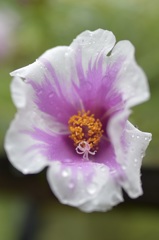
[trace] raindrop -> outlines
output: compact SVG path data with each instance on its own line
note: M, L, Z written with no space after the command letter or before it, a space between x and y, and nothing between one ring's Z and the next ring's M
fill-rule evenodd
M64 162L67 163L71 163L73 161L70 159L65 159Z
M140 138L138 134L137 136L138 140Z
M72 182L70 182L68 186L70 189L74 188L74 183Z
M54 95L54 93L52 92L49 94L49 98L52 98Z
M95 194L95 193L97 189L96 185L93 183L91 184L87 187L87 189L88 193L92 195Z
M132 138L136 137L134 136L136 135L132 134Z
M141 159L143 159L144 155L145 154L141 154Z
M116 170L114 169L110 171L111 174L115 174L116 172Z
M57 118L61 118L62 114L60 113L58 113L57 116Z
M67 171L66 169L62 171L62 176L64 177L68 177L69 175L68 169Z
M38 95L41 95L42 94L42 90L39 90L38 93Z
M106 167L105 166L101 166L100 168L102 172L105 172L106 171Z
M28 174L28 169L26 167L24 170L23 168L23 172L24 174Z
M124 164L122 167L123 170L126 170L126 166Z
M136 150L133 148L131 148L131 151L134 152Z
M145 141L149 140L147 139L149 138L145 137Z
M134 161L136 164L138 161L138 159L135 158Z

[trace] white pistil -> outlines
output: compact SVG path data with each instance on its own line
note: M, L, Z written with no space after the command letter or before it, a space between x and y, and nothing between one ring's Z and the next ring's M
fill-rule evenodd
M88 142L84 141L80 142L78 146L76 148L76 152L79 154L83 154L83 159L85 160L89 160L88 155L88 154L95 155L95 153L98 151L91 151L90 148L90 144Z

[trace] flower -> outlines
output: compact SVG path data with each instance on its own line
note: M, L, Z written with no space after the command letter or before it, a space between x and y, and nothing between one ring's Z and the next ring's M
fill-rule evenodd
M12 164L25 174L30 173L37 173L48 165L47 178L53 192L62 203L77 207L85 212L98 211L105 211L110 209L115 205L123 201L122 190L123 188L132 199L142 195L142 190L140 178L140 169L143 156L151 138L151 134L139 131L128 120L131 107L148 99L149 91L147 80L144 73L136 63L134 57L134 48L129 41L120 41L115 46L115 37L112 32L99 29L93 32L86 31L77 36L70 46L64 46L56 47L47 51L34 63L11 73L14 78L11 87L13 100L18 112L7 133L5 141L5 148Z

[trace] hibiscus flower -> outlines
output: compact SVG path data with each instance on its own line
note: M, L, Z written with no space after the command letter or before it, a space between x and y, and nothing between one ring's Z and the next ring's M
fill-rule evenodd
M142 190L140 178L140 167L146 149L151 139L151 134L142 132L133 126L128 120L131 107L149 99L149 90L146 76L134 59L134 48L129 41L120 41L115 45L115 37L112 32L99 29L93 32L86 31L77 36L70 46L59 46L47 51L32 64L11 73L13 80L11 85L12 97L18 111L7 133L5 141L5 148L9 159L14 166L25 174L37 173L47 166L47 179L53 192L62 203L77 207L85 212L98 211L105 211L110 209L115 205L123 201L122 188L132 199L142 195Z

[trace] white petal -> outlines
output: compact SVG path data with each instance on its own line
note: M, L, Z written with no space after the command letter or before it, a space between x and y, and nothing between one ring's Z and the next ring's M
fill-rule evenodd
M68 205L75 206L86 212L99 211L105 211L123 200L120 186L116 182L116 180L111 177L109 171L108 167L101 164L95 163L91 163L94 171L94 175L90 181L86 181L82 167L78 169L75 175L73 167L69 165L65 167L58 165L61 163L55 162L49 167L47 174L48 181L52 190L59 200L61 202Z
M115 152L116 156L116 161L121 164L125 163L124 162L125 157L122 145L122 138L121 140L123 133L123 125L126 118L127 120L130 113L130 110L126 110L128 109L124 110L126 111L120 112L112 117L110 119L107 125L107 131L111 142L114 147Z
M18 77L14 77L16 78L13 78L11 85L11 90L12 98L14 103L17 108L21 108L25 107L26 103L27 94L27 90L28 86L24 83L22 79Z
M60 132L64 132L65 130L61 125L56 123L53 119L46 115L42 113L32 106L35 109L30 108L28 107L20 110L17 114L15 118L12 122L10 127L6 135L5 142L5 149L7 153L8 158L15 167L20 171L26 174L29 173L35 173L41 171L44 167L48 165L48 160L46 155L46 157L39 153L38 149L32 149L33 145L42 143L37 140L33 139L29 134L24 134L24 131L30 131L34 127L36 127L47 132L55 132L53 133Z
M8 157L8 158L13 165L15 167L20 171L24 173L25 174L31 173L35 173L41 171L47 164L47 163L43 157L35 151L26 151L35 144L35 142L31 137L25 134L22 134L20 131L24 130L29 129L28 125L31 125L31 121L28 120L32 118L29 112L21 111L21 112L17 114L10 127L6 135L5 142L5 149L7 153Z
M122 191L120 185L116 179L114 178L109 174L109 176L107 180L103 186L100 190L98 194L98 196L96 196L89 201L83 204L79 207L82 211L88 212L97 211L107 211L109 210L116 205L122 202L123 202L123 198Z
M55 72L58 79L58 84L60 85L62 92L64 96L67 96L67 99L71 98L71 95L73 95L72 90L72 84L73 82L77 84L78 86L79 81L76 70L74 56L75 58L75 53L73 49L70 47L61 46L63 47L58 47L51 49L47 51L38 59L39 63L41 63L47 72L48 77L52 80L52 83L56 90L56 83L53 78L51 71L51 69L49 69L48 62L54 70L55 68Z
M77 84L78 86L79 81L76 70L74 56L75 58L75 53L73 49L69 47L63 46L59 46L61 47L56 47L49 50L48 50L37 59L34 63L20 69L16 70L10 74L12 75L10 76L16 76L22 78L22 79L31 80L39 83L44 82L46 77L48 78L52 85L52 87L59 95L59 89L57 85L61 86L60 87L60 91L62 91L63 96L67 97L72 104L76 104L75 103L73 96L76 92L72 92L72 86L71 86L73 82ZM79 96L78 99L79 101Z
M132 44L128 41L119 41L114 48L110 57L110 61L112 62L116 62L117 61L121 62L121 68L118 77L117 85L116 87L119 91L123 93L123 100L126 101L127 107L130 107L138 104L142 102L147 100L149 97L149 89L147 79L144 73L140 67L137 64L134 57L134 48Z
M29 64L29 65L22 68L16 70L10 73L10 75L14 77L18 77L24 79L31 79L37 81L42 81L44 77L45 70L43 66L37 61L33 62L35 63Z
M114 46L116 40L115 37L112 32L105 30L99 29L95 31L88 31L88 30L83 32L79 35L77 37L70 46L71 47L80 53L81 50L82 58L82 64L84 71L85 72L86 72L88 68L88 64L91 62L93 66L94 61L98 58L103 54L106 57L107 54L111 51Z
M127 146L126 155L126 161L123 167L124 170L126 175L126 179L121 183L123 187L128 194L131 198L135 198L141 195L142 194L142 190L140 176L140 170L142 162L143 156L144 158L146 148L148 147L149 143L151 140L151 135L150 133L142 132L140 131L136 128L129 122L128 121L125 133L126 142Z

